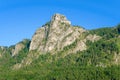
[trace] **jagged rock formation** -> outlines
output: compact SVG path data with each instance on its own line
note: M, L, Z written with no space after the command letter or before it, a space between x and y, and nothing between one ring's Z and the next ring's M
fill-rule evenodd
M0 46L0 57L1 59L2 55L6 53L7 47Z
M55 57L51 58L50 62L53 62L54 60L58 60L61 58L65 58L71 55L79 55L79 58L74 62L83 61L87 61L83 64L89 65L93 65L92 64L98 67L100 66L103 67L109 66L115 64L119 65L120 59L120 41L119 36L120 32L119 31L119 27L108 29L107 28L98 30L85 30L84 28L76 26L72 26L70 21L63 15L59 14L55 14L50 21L38 29L35 33L32 38L32 40L28 40L26 39L20 42L15 45L8 47L0 47L0 58L2 61L2 56L7 62L6 56L11 56L8 58L12 59L10 58L14 59L13 62L14 63L12 68L14 69L18 69L22 67L26 66L30 64L41 56L45 54L45 55L47 54ZM5 56L2 55L5 54ZM111 60L111 62L108 61Z
M29 65L33 60L33 59L37 59L38 58L40 54L44 54L48 52L50 52L52 54L56 54L60 51L67 50L64 56L63 57L69 54L70 53L76 53L78 51L82 51L87 49L86 42L88 40L92 41L92 42L96 41L100 39L100 37L96 35L86 35L90 32L80 27L76 26L72 26L70 21L68 21L66 17L63 15L59 14L55 14L50 21L37 30L33 36L30 44L29 53L25 59L19 64L14 65L14 69L17 69L23 66ZM23 47L22 45L19 49L23 48ZM19 47L20 43L19 45L15 45L18 47ZM19 51L18 48L17 50Z
M85 79L89 79L108 80L106 79L113 80L119 80L120 58L120 25L117 26L112 28L103 28L92 30L86 30L83 28L79 26L72 26L70 21L68 21L66 17L60 14L55 14L50 21L37 30L33 36L32 40L30 40L26 39L16 44L9 47L4 47L0 46L0 80L10 80L8 79L15 80L30 80L28 79L37 80L51 80L55 80L63 78L61 79L70 79L74 80ZM89 73L93 73L92 76L90 75L89 77ZM68 75L67 73L73 73ZM96 71L97 73L99 75L96 75ZM86 74L85 76L82 75ZM93 75L94 73L96 76ZM73 75L76 74L78 75Z
M19 51L27 50L28 49L29 51L30 40L28 39L24 39L24 40L20 42L15 45L9 46L11 47L6 47L0 46L0 56L1 58L3 54L4 55L6 52L8 54L9 53L12 57L17 55L22 52Z
M82 28L74 27L72 26L70 21L67 20L65 16L59 14L55 14L52 18L52 20L46 24L41 28L37 30L33 37L31 41L30 47L30 51L35 50L49 52L49 51L53 51L57 50L57 51L61 50L66 46L72 44L82 33L86 31L87 30L85 30Z
M20 43L19 43L15 45L15 49L11 52L13 52L12 55L13 56L17 55L19 52L20 51L25 48L25 45L24 45Z
M16 56L15 55L19 54L20 51L26 48L30 49L29 48L30 40L28 39L24 39L24 40L16 44L11 50L12 56Z
M0 46L0 55L1 55L4 49L4 47L2 46Z

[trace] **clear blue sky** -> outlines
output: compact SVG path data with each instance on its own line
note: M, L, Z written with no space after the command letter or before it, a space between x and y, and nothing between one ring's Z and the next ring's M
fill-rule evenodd
M37 29L51 19L51 16L56 13L60 13L65 15L72 23L74 25L79 25L84 27L87 29L92 29L102 27L110 26L114 26L120 23L120 4L119 6L120 0L0 0L0 45L5 46L9 46L15 44L25 38L27 38L31 39L32 37L32 36L36 30Z

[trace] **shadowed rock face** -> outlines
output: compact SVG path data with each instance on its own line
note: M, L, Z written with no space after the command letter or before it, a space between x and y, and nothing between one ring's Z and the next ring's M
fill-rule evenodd
M30 51L33 50L35 50L47 52L57 50L57 51L61 50L66 46L72 44L82 33L86 31L87 30L85 30L82 28L73 27L71 24L71 22L67 20L67 18L63 15L59 14L56 14L52 17L51 21L46 24L35 32L31 41L30 47Z

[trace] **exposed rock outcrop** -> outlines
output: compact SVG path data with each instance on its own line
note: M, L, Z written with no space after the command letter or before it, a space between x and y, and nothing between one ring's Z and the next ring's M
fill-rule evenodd
M99 41L97 40L101 39L101 37L96 35L97 34L91 35L91 34L87 36L86 39L93 42L95 41Z
M15 49L11 52L13 52L12 55L13 56L17 55L19 52L20 51L25 48L25 45L24 45L20 43L18 43L17 45L16 43Z
M11 47L10 51L11 51L12 56L15 56L19 54L19 52L26 48L29 49L30 40L28 39L24 39L24 40L18 43L12 47Z
M55 14L52 18L52 20L48 23L46 24L41 28L37 30L32 39L30 46L30 51L35 50L46 52L51 51L57 50L57 51L61 50L66 46L72 44L82 33L86 31L87 30L85 30L82 28L74 27L72 26L70 21L68 21L66 17L60 14Z
M56 54L61 51L65 51L66 49L66 52L64 56L63 57L69 54L70 53L76 53L78 51L82 51L87 49L86 42L88 40L92 41L92 42L96 41L100 39L99 36L93 35L87 35L89 32L83 28L79 27L72 26L70 21L68 21L66 17L63 15L59 14L55 14L50 21L37 30L33 36L31 41L29 49L29 53L25 59L24 60L23 59L21 63L14 65L14 69L19 69L21 67L28 65L32 63L33 59L37 59L38 58L40 54L44 54L48 52L52 53L52 54L56 53ZM23 48L24 48L24 46L20 44L18 44L17 46L16 44L16 50L15 54L20 50ZM18 46L19 49L17 49Z
M3 46L0 46L0 59L2 56L3 55L6 53L8 48Z

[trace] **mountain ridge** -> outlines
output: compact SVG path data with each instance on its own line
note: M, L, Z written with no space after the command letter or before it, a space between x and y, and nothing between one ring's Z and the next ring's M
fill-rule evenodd
M22 65L22 64L27 65L31 63L32 63L32 58L38 58L39 55L43 53L44 54L48 52L50 52L52 54L57 54L57 52L61 51L66 47L70 45L74 44L77 46L73 48L72 51L67 51L69 52L65 54L67 54L72 53L70 52L75 53L78 51L81 51L86 50L86 43L85 45L86 40L83 38L80 39L80 37L84 36L82 35L87 31L82 28L72 26L70 21L68 21L66 17L64 15L58 14L54 14L56 15L53 15L51 20L36 31L35 34L34 34L30 44L29 51L32 52L30 51L35 51L35 50L37 51L36 54L33 55L32 53L27 55L30 56L28 57L27 58L23 60L21 64L16 64L15 67L16 68L21 67ZM93 35L89 36L89 37L93 37L91 36ZM95 37L97 37L96 35ZM30 57L31 56L31 59Z
M120 59L120 25L117 26L112 28L103 28L92 30L85 30L84 28L77 26L73 26L69 20L63 15L59 14L54 14L56 15L53 15L50 21L41 27L37 29L33 36L31 40L27 39L25 39L16 44L9 47L0 47L0 71L1 69L0 75L4 75L4 77L0 77L1 80L10 79L5 77L9 76L11 80L17 79L18 80L22 78L18 77L21 75L23 79L27 80L34 79L41 79L41 80L45 79L50 80L48 79L56 80L63 79L68 80L69 77L75 77L69 79L75 79L79 80L80 78L79 76L83 77L83 80L92 79L94 78L96 80L96 79L97 75L101 75L102 77L99 76L100 79L97 80L111 80L115 79L118 80L120 79L118 74L120 70L119 71ZM117 74L117 76L111 75L112 73L108 70L112 70L113 69L117 70L116 72L112 72ZM89 73L94 73L96 76L95 78L94 75L90 75L93 76L89 78ZM27 77L23 75L27 75L29 77ZM103 73L100 72L102 69ZM69 72L70 76L67 75ZM75 74L79 74L80 75L75 75ZM81 74L83 75L85 76L81 76ZM93 71L89 70L92 69ZM41 77L37 77L40 76L41 74ZM84 70L86 71L81 71ZM100 74L95 74L98 73Z

